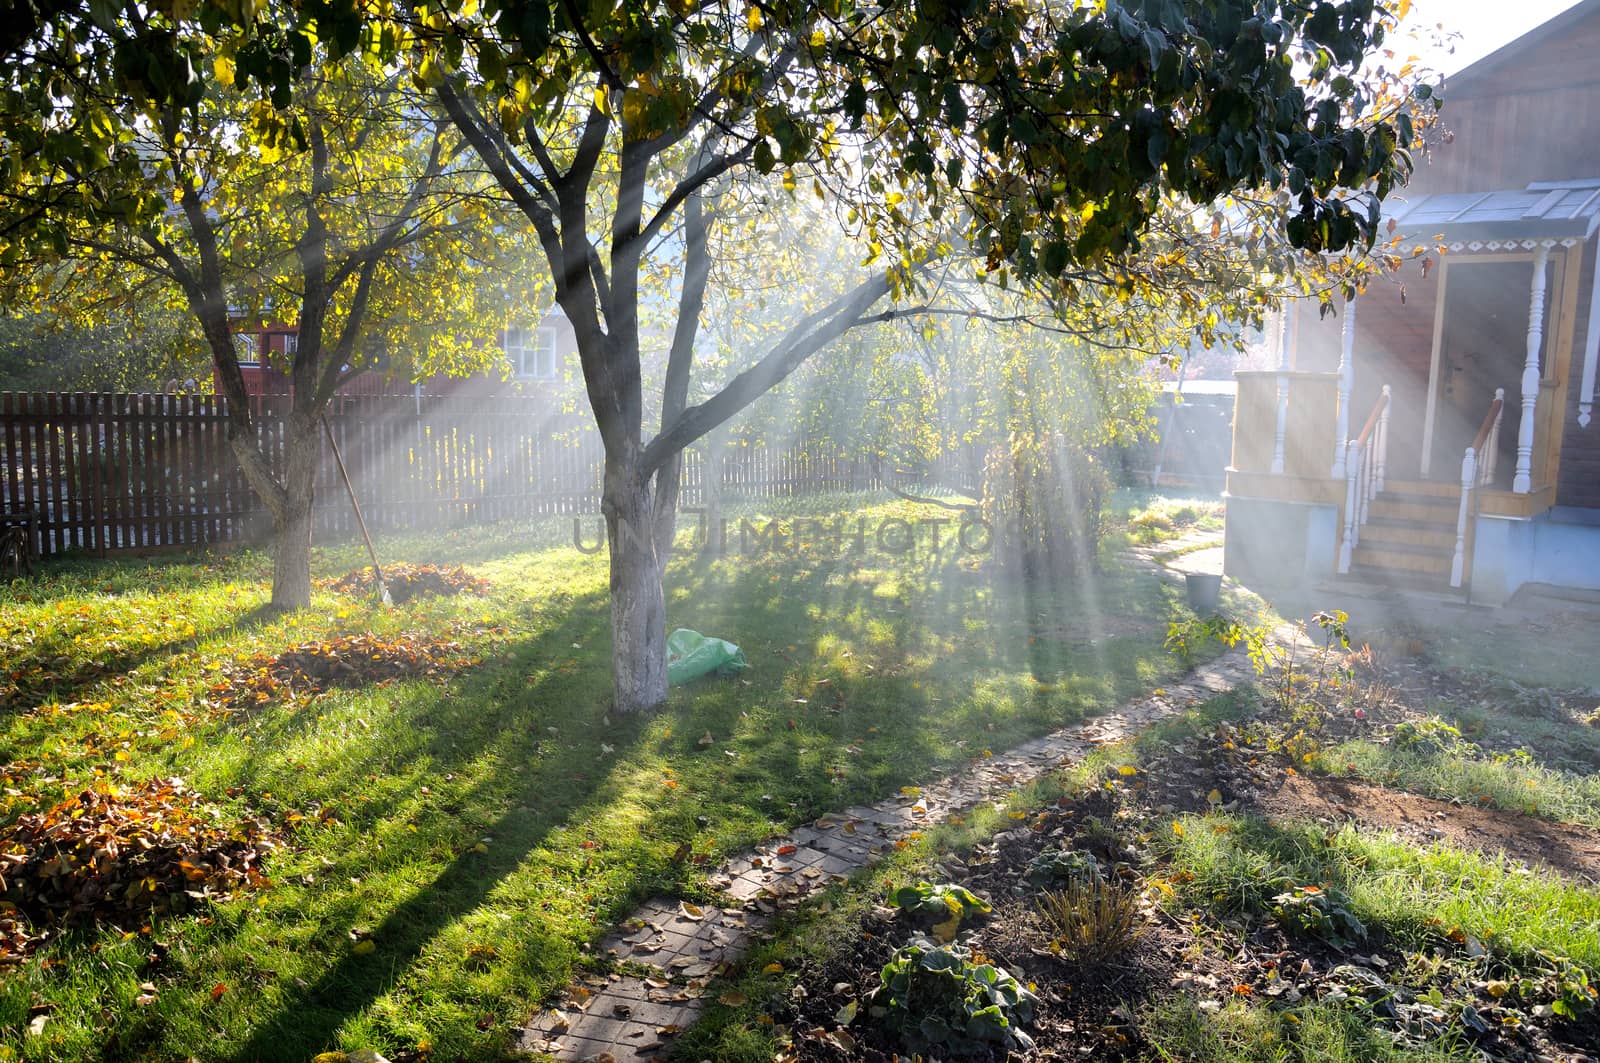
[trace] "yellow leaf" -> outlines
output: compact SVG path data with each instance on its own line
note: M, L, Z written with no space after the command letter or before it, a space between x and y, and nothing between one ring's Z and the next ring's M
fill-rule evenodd
M1118 774L1122 776L1133 776L1137 774L1137 768L1130 765L1122 765L1118 767Z
M764 974L775 974L782 973L784 969L781 963L773 962L764 966L763 971Z
M747 8L747 25L750 32L754 33L760 30L764 22L762 14L758 7L753 5Z
M235 65L231 57L220 55L213 60L213 71L218 81L231 87L235 80Z
M724 1006L729 1007L738 1007L744 1005L748 999L745 994L736 990L730 990L721 994L718 998L718 1002Z
M1173 833L1176 837L1181 838L1185 836L1185 830L1181 822L1177 821L1173 821L1172 826Z
M1207 801L1214 806L1219 806L1222 802L1222 796L1219 789L1213 788L1207 795Z
M352 947L352 953L356 955L366 955L374 952L376 947L375 942L369 939L364 939L355 943Z
M1507 995L1510 990L1510 986L1508 982L1501 980L1493 980L1488 982L1485 988L1487 993L1492 997L1498 999Z
M954 939L960 923L960 918L958 914L945 922L934 925L932 929L935 938L941 943L948 943Z

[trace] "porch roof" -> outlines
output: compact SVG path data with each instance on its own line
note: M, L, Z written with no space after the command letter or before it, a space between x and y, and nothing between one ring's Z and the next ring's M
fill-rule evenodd
M1423 195L1405 202L1385 203L1385 216L1395 222L1398 230L1418 239L1436 235L1452 239L1517 240L1586 240L1600 228L1600 177L1553 182L1536 182L1524 188L1482 192Z

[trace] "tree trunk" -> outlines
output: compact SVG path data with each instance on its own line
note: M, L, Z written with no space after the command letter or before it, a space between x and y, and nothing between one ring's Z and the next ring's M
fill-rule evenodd
M651 492L632 469L616 468L608 461L604 505L610 549L610 590L613 640L612 663L615 710L624 713L653 708L667 699L665 599L662 580L664 567L657 549L657 522Z
M296 410L289 417L287 457L284 475L284 486L287 499L283 512L274 514L275 552L271 607L280 610L295 610L309 607L311 592L310 561L313 491L321 441L314 419Z
M705 538L701 546L703 557L713 557L721 547L720 532L724 509L724 502L722 482L727 433L720 430L713 430L705 438L705 459L703 465L703 499Z
M274 610L289 611L307 608L310 604L311 589L310 560L312 518L310 502L301 507L293 510L282 519L274 519L275 545L271 606Z

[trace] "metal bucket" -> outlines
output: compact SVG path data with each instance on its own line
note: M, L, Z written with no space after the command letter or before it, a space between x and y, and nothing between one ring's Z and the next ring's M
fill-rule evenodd
M1222 579L1222 574L1189 572L1185 574L1187 602L1197 615L1206 616L1216 613L1218 609Z

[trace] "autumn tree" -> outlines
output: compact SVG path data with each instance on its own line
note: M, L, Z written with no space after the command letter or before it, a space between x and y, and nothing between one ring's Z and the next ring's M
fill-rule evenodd
M606 451L603 503L610 543L615 706L626 712L665 698L663 563L674 524L681 449L748 405L888 300L917 297L932 269L954 255L972 254L995 281L1068 274L1075 265L1112 262L1131 251L1168 195L1204 204L1235 189L1285 186L1292 197L1287 232L1294 244L1322 251L1371 240L1381 198L1406 176L1411 129L1402 105L1378 109L1354 74L1393 22L1383 4L1151 0L1122 6L949 3L638 3L602 10L563 3L444 4L407 29L413 65L526 220L546 254L558 300L575 326L587 393ZM716 219L706 204L722 182L755 171L844 202L877 270L798 320L743 372L705 400L688 403ZM646 434L639 348L640 274L649 253L671 253L681 265L676 332L662 382L659 424ZM1063 279L1054 294L1070 300L1075 285ZM671 229L682 230L663 250L656 244Z
M263 18L257 5L201 4L200 24L239 56L238 74L290 109L298 74L329 49L407 63L512 202L543 253L557 299L575 328L587 396L606 451L603 506L610 542L614 704L623 712L653 705L666 697L663 561L673 533L682 449L748 406L815 354L895 301L920 299L934 270L968 257L998 286L1038 280L1053 299L1069 304L1080 291L1074 270L1089 265L1136 290L1142 278L1117 269L1167 203L1207 204L1234 191L1283 189L1290 242L1317 252L1371 242L1381 199L1408 175L1412 131L1407 100L1371 92L1360 75L1363 59L1382 44L1395 16L1381 0L1108 0L1101 4L964 0L636 0L579 5L566 0L439 0L395 8L346 0L310 0ZM787 188L833 199L874 270L850 285L831 289L724 386L697 402L689 400L718 219L711 202L722 189L753 174L778 175ZM647 427L639 336L645 264L662 256L675 262L677 317L655 421ZM180 95L207 75L160 58L157 95ZM123 11L178 19L180 4L164 1Z
M227 404L227 438L250 486L270 511L276 536L271 605L291 609L309 605L312 493L322 440L321 418L331 399L354 375L376 371L401 375L474 366L493 355L494 326L504 315L481 276L501 255L482 181L460 169L460 140L403 78L356 57L305 64L279 109L256 92L242 53L163 8L131 5L46 34L19 53L0 121L12 180L0 192L0 264L12 302L53 312L86 327L129 305L176 307L194 323ZM281 454L268 449L257 409L248 399L233 330L238 316L276 319L297 329L288 369L292 390ZM202 61L213 76L203 82L195 75ZM135 47L152 46L148 62Z

